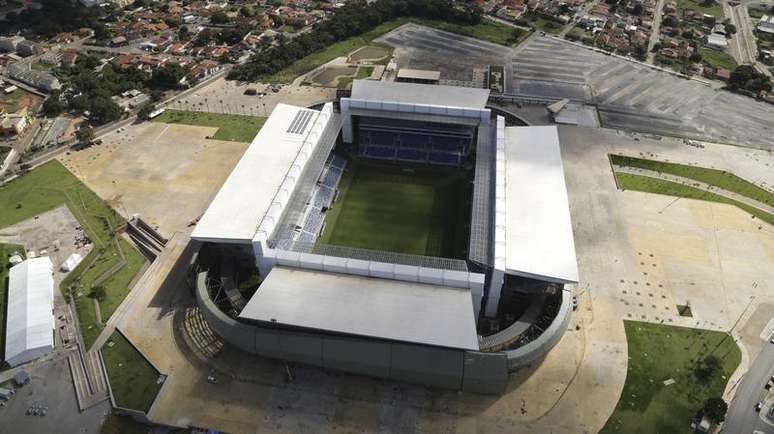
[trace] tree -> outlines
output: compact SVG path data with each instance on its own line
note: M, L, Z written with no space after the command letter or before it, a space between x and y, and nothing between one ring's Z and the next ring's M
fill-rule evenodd
M226 14L226 13L220 10L213 12L211 16L210 17L210 22L213 24L224 24L229 23L230 19Z
M151 103L153 102L149 102L145 104L138 110L138 111L137 115L139 119L144 120L149 120L150 118L150 114L154 111L156 110L155 104Z
M737 29L735 25L731 23L725 23L724 25L724 29L728 37L729 36L730 36L736 33L737 33Z
M164 64L161 68L154 70L149 81L149 86L158 89L173 89L179 87L181 80L187 75L187 69L176 63L173 62Z
M93 128L89 127L81 127L76 133L76 137L80 143L85 144L91 143L95 137L95 133Z
M121 118L123 111L109 96L99 96L93 99L90 109L92 120L99 124L103 124L115 121Z
M636 3L633 8L632 13L633 15L638 16L642 15L644 8L642 4L640 3Z
M715 0L702 0L702 6L706 7L710 7L714 5L715 4Z
M97 301L101 302L105 299L106 295L106 291L104 287L102 286L96 286L91 289L91 290L89 294L90 297L97 300Z
M720 397L713 397L706 400L702 409L704 414L711 420L716 423L724 422L728 407L727 403Z
M42 106L42 110L45 115L49 117L55 117L62 113L66 108L60 99L60 93L57 91L55 91L45 100Z
M772 88L771 78L759 72L751 65L739 65L730 75L728 86L730 90L745 93L757 94L763 91L771 92Z
M240 14L245 17L252 17L256 15L256 12L254 7L249 5L244 5L240 10Z
M184 41L188 41L191 37L190 31L187 26L184 25L179 28L178 32L178 36L180 40Z
M703 381L707 381L712 375L722 367L722 362L717 356L709 355L700 362L697 365L694 369L694 373L697 378Z
M694 63L698 63L702 61L702 56L699 52L695 52L690 56L689 60Z

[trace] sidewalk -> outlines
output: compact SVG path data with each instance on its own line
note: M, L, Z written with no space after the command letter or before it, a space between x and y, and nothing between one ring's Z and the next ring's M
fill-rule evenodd
M696 188L712 193L720 195L774 215L774 208L763 203L737 193L722 189L718 187L688 178L644 169L621 166L613 165L616 172L640 175L677 183Z

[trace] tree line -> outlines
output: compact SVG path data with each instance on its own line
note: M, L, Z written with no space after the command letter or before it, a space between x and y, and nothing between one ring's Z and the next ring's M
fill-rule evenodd
M483 14L480 9L471 7L459 8L454 6L446 0L378 0L370 4L363 0L359 0L349 3L337 10L331 18L315 25L311 31L262 51L253 56L248 63L234 67L227 77L233 80L253 81L260 77L276 73L298 60L316 51L321 50L332 44L354 36L360 35L387 21L402 17L413 17L440 20L452 23L474 25L480 23Z

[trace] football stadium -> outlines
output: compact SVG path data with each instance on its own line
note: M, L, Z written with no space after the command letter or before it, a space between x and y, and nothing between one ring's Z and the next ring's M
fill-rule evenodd
M227 342L247 352L294 363L434 387L485 393L504 392L510 373L539 360L561 339L572 310L571 287L579 278L558 134L555 126L512 126L486 106L490 91L482 89L408 83L355 80L350 95L316 109L281 104L276 107L195 227L191 238L201 245L193 263L197 302L210 327Z

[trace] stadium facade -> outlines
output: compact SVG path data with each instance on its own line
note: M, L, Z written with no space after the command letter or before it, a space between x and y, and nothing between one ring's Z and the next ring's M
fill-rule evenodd
M542 357L561 337L571 314L571 293L562 286L579 280L558 136L556 127L506 127L504 119L486 108L489 90L457 87L355 80L350 97L340 99L340 112L329 102L320 111L280 104L276 107L198 223L191 237L225 256L238 257L257 268L261 283L248 300L235 286L232 261L224 259L213 268L203 267L197 277L197 301L211 327L227 341L246 351L270 357L381 378L484 393L499 393L505 389L509 373ZM333 150L338 146L349 148L350 158L379 161L394 165L473 166L470 232L466 259L435 257L323 244L319 239L326 223L326 213L336 205L338 186L349 160ZM505 327L481 335L481 322L508 317ZM513 315L504 308L528 293L530 304Z

